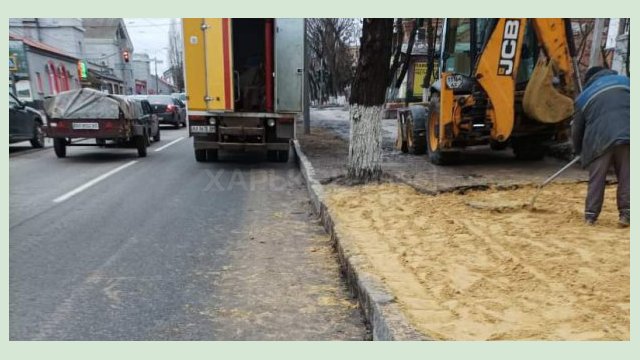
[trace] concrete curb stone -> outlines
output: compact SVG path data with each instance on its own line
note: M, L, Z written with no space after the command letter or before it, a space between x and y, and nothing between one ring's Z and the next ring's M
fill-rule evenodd
M335 228L330 212L325 203L323 187L315 177L315 171L311 163L302 150L298 140L293 140L294 149L297 161L306 184L314 209L321 219L325 230L330 236L336 248L341 266L351 290L357 297L360 306L371 328L373 340L432 340L419 332L410 325L390 291L378 276L364 270L364 257L356 252L350 244L341 241L339 232Z

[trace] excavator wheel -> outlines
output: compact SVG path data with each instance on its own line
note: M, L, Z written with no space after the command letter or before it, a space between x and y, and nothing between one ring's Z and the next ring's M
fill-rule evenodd
M410 106L410 115L407 122L407 137L408 151L413 154L417 155L426 154L426 111L424 107L419 105Z
M535 161L542 160L546 154L547 148L543 143L544 139L534 138L517 138L511 140L511 144L513 149L514 154L517 159L525 161Z
M507 148L509 144L510 143L506 141L504 142L500 142L493 140L491 140L490 143L490 148L495 151L501 151Z
M408 143L406 137L406 124L403 123L404 114L398 111L397 118L397 135L395 147L403 153L408 153Z
M440 145L439 136L439 121L440 117L439 100L440 99L436 98L430 103L427 113L427 137L427 149L430 162L436 165L451 165L457 163L460 158L460 153L456 151L443 151Z

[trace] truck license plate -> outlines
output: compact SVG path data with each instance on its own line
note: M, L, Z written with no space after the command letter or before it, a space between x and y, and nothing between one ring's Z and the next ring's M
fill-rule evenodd
M191 126L190 128L192 133L215 133L216 131L215 126Z
M97 123L73 123L71 127L75 130L99 130L99 124Z

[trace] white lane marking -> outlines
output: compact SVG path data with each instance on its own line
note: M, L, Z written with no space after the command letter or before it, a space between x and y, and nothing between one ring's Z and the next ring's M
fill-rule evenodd
M70 191L63 195L53 200L54 203L59 203L65 201L70 198L83 191L105 179L130 166L138 162L137 160L133 160L112 170L91 180L84 184L71 191Z
M180 137L171 142L158 148L159 149L155 149L155 152L158 152L180 141L184 139L184 137Z

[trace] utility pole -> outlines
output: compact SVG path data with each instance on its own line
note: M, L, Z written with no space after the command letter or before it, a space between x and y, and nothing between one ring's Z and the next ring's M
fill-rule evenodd
M303 43L304 53L303 67L304 71L303 80L303 114L304 130L304 134L310 134L310 121L309 98L309 54L308 48L307 29L307 20L305 17L304 22L304 39Z
M157 94L159 94L159 81L157 69L157 65L158 63L162 64L163 62L162 60L158 60L157 57L154 57L153 62L154 60L155 75L156 93Z
M601 57L602 57L601 51L602 35L604 28L604 18L596 18L592 35L592 39L590 55L589 60L589 67L598 66L602 65Z

